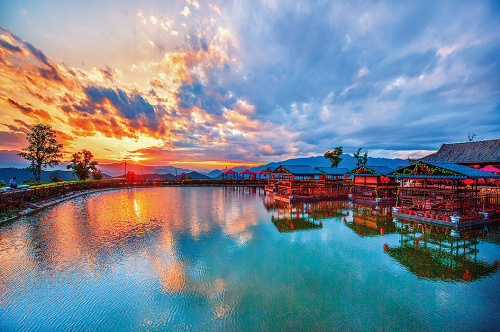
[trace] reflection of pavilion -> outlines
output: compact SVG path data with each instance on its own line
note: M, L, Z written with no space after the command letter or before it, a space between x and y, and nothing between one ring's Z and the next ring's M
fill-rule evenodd
M305 203L301 203L289 204L275 200L267 196L263 202L267 211L272 212L272 221L280 232L286 232L322 228L322 220L326 218L345 216L340 210L345 209L346 202L340 201L325 201Z
M395 233L397 230L393 222L390 207L386 206L382 207L358 203L354 203L352 206L353 220L350 222L346 222L346 226L353 230L357 234L361 236L371 236Z
M386 252L416 276L430 279L450 281L471 281L482 278L495 272L498 267L498 263L491 264L483 262L477 260L477 246L479 239L484 237L485 233L484 229L471 229L459 232L443 228L436 228L410 221L394 219L394 223L401 236L399 247L385 247Z

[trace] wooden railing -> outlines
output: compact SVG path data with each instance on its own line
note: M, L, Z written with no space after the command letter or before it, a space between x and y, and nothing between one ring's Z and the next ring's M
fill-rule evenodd
M196 180L156 180L128 182L123 179L113 179L109 180L101 180L66 182L36 186L29 189L11 190L0 192L0 214L12 210L20 210L26 207L28 202L36 203L37 201L54 198L70 193L74 193L92 189L121 188L157 187L164 186L181 186L185 187L198 186L250 186L265 187L266 180L253 180L247 179L237 180L227 179L229 180L218 179Z

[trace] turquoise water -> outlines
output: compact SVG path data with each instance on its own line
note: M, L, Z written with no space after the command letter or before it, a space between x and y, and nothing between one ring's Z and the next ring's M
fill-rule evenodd
M500 325L500 275L491 263L500 258L499 232L494 230L455 235L431 231L410 233L401 222L393 222L390 211L343 202L328 202L290 206L274 204L266 199L263 190L246 188L153 188L111 191L80 197L0 227L0 331L121 331L125 330L154 331L232 331L409 330L442 331L497 330ZM447 247L455 239L454 247L465 240L457 255ZM467 268L468 277L463 277L462 268ZM414 236L422 238L416 245Z

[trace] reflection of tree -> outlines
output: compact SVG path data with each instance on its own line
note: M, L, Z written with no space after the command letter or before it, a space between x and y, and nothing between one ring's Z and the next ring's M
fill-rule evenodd
M313 221L306 220L305 218L290 218L284 219L276 219L272 220L272 221L280 233L287 232L306 230L322 228L323 225L317 224Z
M471 281L479 279L493 273L497 270L496 264L490 264L485 262L477 261L477 246L480 237L484 237L484 230L469 230L459 233L442 228L436 229L427 228L407 222L395 222L401 237L399 247L387 247L386 252L418 277L448 281Z

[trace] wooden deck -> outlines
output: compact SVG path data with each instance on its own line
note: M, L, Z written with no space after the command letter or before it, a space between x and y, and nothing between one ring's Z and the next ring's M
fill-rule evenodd
M345 199L348 197L345 195L335 195L313 196L299 196L275 195L273 194L268 192L268 193L271 197L272 198L277 201L289 204L289 203L300 202L306 202L327 201L331 201Z
M407 220L416 221L424 224L442 227L457 229L462 229L472 227L489 224L490 220L487 218L475 220L464 222L453 222L440 220L407 214L393 211L392 214L393 217Z
M379 206L391 206L395 205L395 200L383 200L379 201L359 199L360 198L355 198L351 197L353 198L348 198L349 201L359 203L370 205Z

